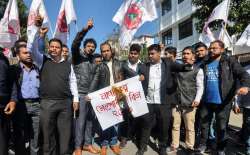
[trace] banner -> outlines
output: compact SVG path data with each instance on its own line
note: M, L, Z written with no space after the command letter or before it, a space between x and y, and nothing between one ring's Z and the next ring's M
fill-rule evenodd
M119 39L120 45L123 48L129 45L129 44L132 40L134 35L137 31L145 22L152 21L158 18L155 2L155 0L125 0L113 18L114 22L120 25L121 29L120 30L120 35Z
M10 49L18 39L20 34L20 28L19 19L18 8L16 0L9 0L9 1L5 10L4 16L3 17L0 22L0 46L5 47L3 48L8 48Z
M29 11L27 27L28 46L28 47L34 42L35 36L37 33L38 29L35 25L35 20L36 16L40 15L43 19L42 27L46 27L49 28L50 26L48 15L46 10L45 7L43 0L33 0Z
M123 121L123 117L121 111L120 105L118 103L117 98L115 94L112 90L112 86L111 86L104 88L92 93L87 96L89 96L91 100L91 104L94 110L100 124L103 130L104 130L119 123ZM120 87L124 92L126 96L126 100L133 117L138 117L148 113L148 109L147 105L141 82L139 80L139 76L138 76L122 81L113 85L116 87Z
M67 44L68 37L69 31L69 27L70 23L75 22L76 22L76 15L72 0L63 0L61 6L58 17L57 16L57 21L55 30L54 34L54 38L60 39L63 43L63 44Z

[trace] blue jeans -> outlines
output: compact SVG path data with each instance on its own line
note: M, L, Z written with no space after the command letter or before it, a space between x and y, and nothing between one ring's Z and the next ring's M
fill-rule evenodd
M92 122L94 118L91 116L93 112L91 105L91 104L86 102L84 98L85 96L86 95L81 95L80 98L79 115L74 121L74 135L75 149L81 148L83 145L84 142L84 145L91 145L93 140L92 132L93 127Z
M250 109L248 108L244 108L243 111L243 134L245 138L246 144L246 151L249 155L250 153Z
M116 129L115 126L113 126L109 128L103 131L102 130L101 137L101 146L106 146L110 145L108 146L113 146L117 144L118 140L117 136L118 134Z

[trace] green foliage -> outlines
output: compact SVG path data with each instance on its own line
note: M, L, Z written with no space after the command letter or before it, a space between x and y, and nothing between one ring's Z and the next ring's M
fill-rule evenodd
M229 17L229 22L227 26L227 29L230 35L235 34L241 34L250 22L250 0L231 0L230 4ZM204 25L205 20L206 21L213 10L222 0L192 0L193 6L194 4L197 8L196 12L192 15L199 21L196 24L196 29L200 32L201 32ZM213 21L209 26L213 29L217 29L221 25L221 21Z
M23 0L17 0L18 4L19 17L21 29L21 37L23 37L27 38L26 36L27 20L28 14L28 10L26 6L25 5ZM0 3L0 18L2 18L4 14L4 12L8 3L8 0L1 0Z

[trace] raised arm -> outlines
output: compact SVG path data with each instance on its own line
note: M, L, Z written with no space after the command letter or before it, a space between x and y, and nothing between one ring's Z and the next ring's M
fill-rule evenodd
M36 25L38 30L36 34L35 33L34 41L32 42L28 42L27 47L30 52L35 65L38 66L38 67L40 70L43 64L45 49L45 42L44 38L45 38L47 31L48 33L48 28L41 28L41 25L37 24L39 23L43 23L41 22L42 18L39 16L37 17L36 18Z
M72 57L73 63L76 63L79 59L81 57L80 50L81 52L80 47L81 43L83 39L86 35L89 30L93 27L93 21L91 18L89 21L88 19L87 25L79 32L77 34L73 41L71 48L72 53Z

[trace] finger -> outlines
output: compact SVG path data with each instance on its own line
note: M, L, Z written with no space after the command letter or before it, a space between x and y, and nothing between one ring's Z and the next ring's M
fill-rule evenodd
M8 111L9 107L9 105L7 105L4 110L6 113Z

